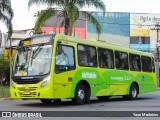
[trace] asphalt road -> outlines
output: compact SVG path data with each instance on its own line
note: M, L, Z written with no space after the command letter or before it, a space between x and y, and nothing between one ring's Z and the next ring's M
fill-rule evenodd
M113 97L110 98L110 100L103 102L98 101L96 98L91 98L91 103L89 104L81 105L77 106L72 104L71 100L67 100L65 99L59 104L51 103L53 104L48 105L42 104L40 100L8 100L0 99L0 110L1 112L6 111L19 111L17 112L24 111L34 112L41 111L50 111L51 115L53 111L68 111L66 112L75 111L90 111L86 113L90 116L90 117L79 117L81 116L75 117L67 117L63 114L66 114L60 112L55 114L62 114L64 115L63 117L59 117L47 118L53 120L53 118L55 119L64 120L65 116L65 120L72 120L70 119L76 120L80 120L84 119L91 120L89 119L96 120L107 120L105 119L113 120L111 119L122 120L124 119L129 120L127 119L134 120L139 119L143 120L143 119L147 120L154 119L152 120L160 119L160 112L158 112L158 113L158 117L152 117L154 116L149 117L147 116L139 117L135 117L131 116L127 117L127 114L132 114L132 116L135 112L137 114L140 110L140 114L145 112L141 112L142 111L149 111L146 113L154 113L156 114L157 112L153 112L156 111L160 111L160 89L159 89L155 92L149 93L147 94L139 95L137 100L131 101L129 101L123 100L121 96ZM97 112L98 113L102 111L107 111L106 114L111 114L111 117L108 117L104 116L104 114L96 116ZM122 117L113 117L113 114L118 114L116 113L123 114ZM116 111L115 113L113 112L108 112L111 111ZM130 113L126 112L128 111L132 111ZM38 120L42 119L44 118L38 118ZM16 120L18 118L12 118ZM72 112L74 114L78 114L73 112ZM92 117L92 113L94 117ZM4 118L2 119L6 119L8 118ZM33 118L28 118L31 119Z

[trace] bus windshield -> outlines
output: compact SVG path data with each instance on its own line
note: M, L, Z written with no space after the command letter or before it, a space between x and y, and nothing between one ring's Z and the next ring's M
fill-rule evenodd
M16 53L15 60L13 67L13 76L29 76L42 75L46 74L50 72L50 67L52 55L52 45L42 44L37 44L39 45L29 46L23 46L18 48Z

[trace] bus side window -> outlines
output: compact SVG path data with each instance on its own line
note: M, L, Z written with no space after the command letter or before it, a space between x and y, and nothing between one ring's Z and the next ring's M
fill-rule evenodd
M147 72L152 72L151 59L150 57L143 56L141 57L142 65L142 71Z
M107 68L108 65L106 61L106 56L104 54L104 50L102 49L98 49L99 58L98 56L99 66L101 68Z
M97 59L96 48L92 46L84 45L79 44L78 47L78 62L79 66L93 67L97 67Z
M129 69L128 60L128 54L124 52L116 51L115 52L115 60L116 68L122 70L128 70Z
M131 54L129 54L129 60L130 66L130 70L135 71L141 71L140 57L139 55Z
M98 50L99 58L98 56L99 60L98 59L99 63L99 67L102 68L114 68L114 61L113 50L106 49L100 48Z

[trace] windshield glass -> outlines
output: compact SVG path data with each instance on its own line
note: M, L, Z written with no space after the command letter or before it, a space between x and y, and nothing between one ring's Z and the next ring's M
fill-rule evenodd
M42 75L46 74L50 72L50 68L52 52L52 45L38 44L40 45L28 46L23 46L17 49L15 60L13 68L13 76L27 76Z

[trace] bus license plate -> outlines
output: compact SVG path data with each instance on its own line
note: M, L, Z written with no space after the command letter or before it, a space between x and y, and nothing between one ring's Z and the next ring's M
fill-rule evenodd
M28 91L26 91L22 94L26 95L30 95L30 92Z

